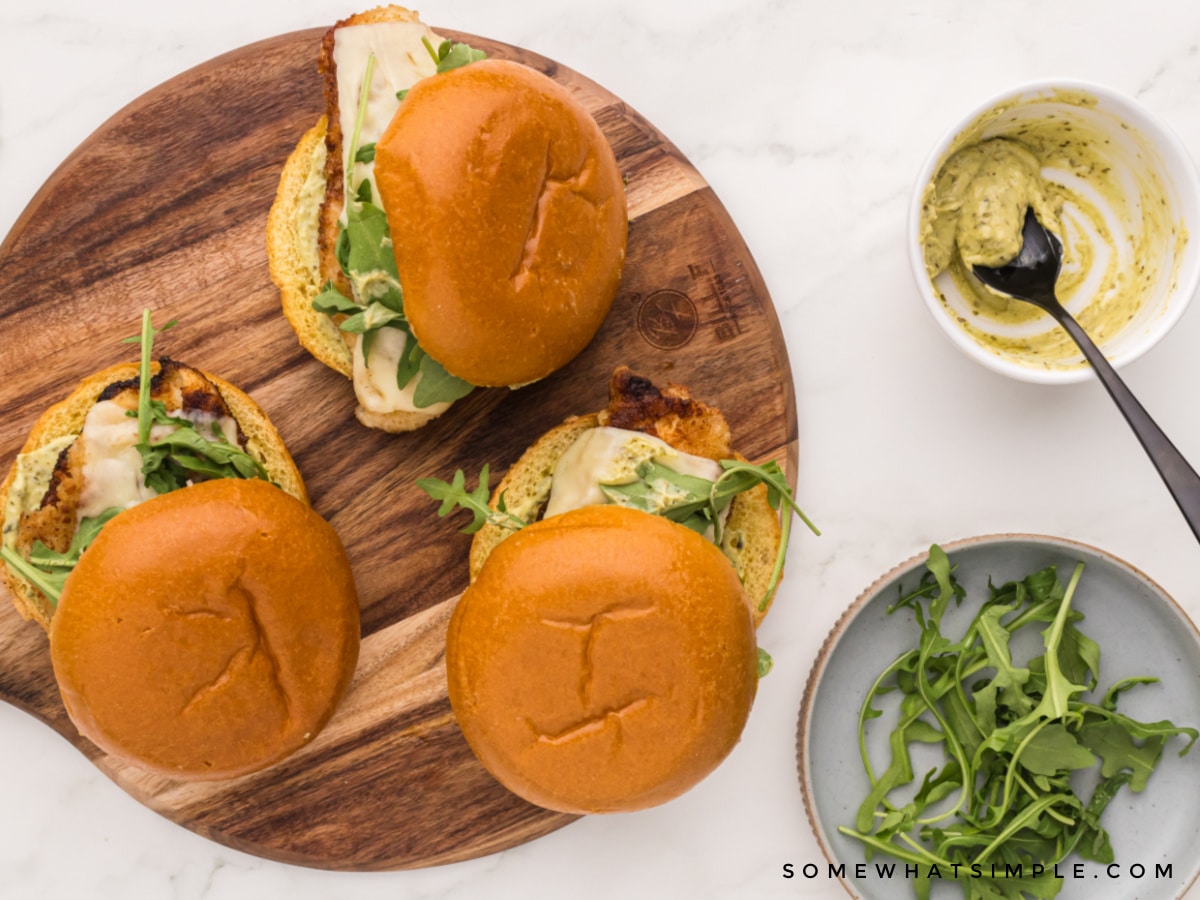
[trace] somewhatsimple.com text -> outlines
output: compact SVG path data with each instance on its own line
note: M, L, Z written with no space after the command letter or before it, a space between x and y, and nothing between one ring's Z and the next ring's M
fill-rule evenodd
M1044 865L1034 864L1027 866L999 863L963 865L919 865L888 862L851 864L829 864L824 868L814 863L799 865L788 863L782 866L782 875L784 879L799 878L811 880L823 877L831 879L913 879L917 878L954 880L977 879L1039 878L1046 874L1065 879L1110 879L1156 880L1173 878L1173 866L1169 863L1155 863L1151 866L1137 863L1100 865L1080 863Z

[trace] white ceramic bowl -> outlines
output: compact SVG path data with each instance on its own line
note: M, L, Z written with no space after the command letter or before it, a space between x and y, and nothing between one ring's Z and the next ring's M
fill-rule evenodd
M918 174L909 210L908 251L918 288L936 322L956 346L989 369L1024 381L1059 384L1083 381L1092 375L1081 357L1053 362L992 347L973 336L962 323L967 322L980 331L996 335L1001 327L972 314L971 305L946 271L931 281L927 274L920 236L923 192L969 132L973 140L1014 135L1024 122L1056 115L1085 125L1105 136L1102 152L1126 195L1136 194L1148 168L1162 187L1170 221L1181 226L1187 239L1180 241L1168 233L1148 246L1149 256L1157 261L1159 273L1133 321L1097 342L1115 368L1133 361L1154 346L1179 320L1200 284L1200 181L1195 163L1184 146L1169 128L1137 102L1103 86L1078 81L1056 80L1025 84L988 100L962 118L936 143ZM1095 101L1082 107L1061 98L1081 95ZM1066 305L1074 313L1087 299L1082 292ZM1058 328L1043 312L1037 328ZM1124 227L1137 228L1137 222L1127 222Z

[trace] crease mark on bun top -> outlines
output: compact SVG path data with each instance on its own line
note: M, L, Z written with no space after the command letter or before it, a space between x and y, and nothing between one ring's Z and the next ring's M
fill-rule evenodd
M597 613L577 618L569 616L557 617L539 616L539 623L555 629L570 631L584 636L578 690L578 695L581 706L586 709L592 706L591 691L595 677L594 648L601 625L643 618L658 612L658 604L652 602L648 607L629 603L612 605Z
M221 689L231 681L239 668L245 668L260 652L266 662L266 671L272 691L280 700L286 721L293 721L292 697L284 686L281 674L280 659L271 644L270 633L258 615L258 599L252 587L246 581L246 554L242 551L234 576L224 588L224 597L235 610L233 616L221 617L230 620L243 618L250 629L250 641L232 654L215 678L200 687L184 707L185 712L203 697ZM243 547L266 537L263 528L256 527L246 537ZM208 610L178 611L188 617L197 614L216 614ZM240 666L236 665L240 660L244 660Z
M553 167L553 141L547 141L539 187L530 211L530 220L520 254L509 278L515 290L520 290L526 282L535 264L549 200L549 189L552 183L551 174Z
M621 748L624 738L622 725L624 717L628 714L648 707L655 698L653 695L642 695L634 698L622 704L603 709L592 715L585 717L563 729L552 732L544 730L529 718L525 716L524 721L533 732L537 743L553 745L560 745L601 734L608 730L610 725L614 726L612 730L614 743L613 748L614 753Z
M541 182L532 206L530 222L522 248L522 252L509 278L515 290L521 290L529 277L535 277L539 254L550 206L560 189L565 189L569 194L590 206L602 217L610 202L610 198L596 198L587 189L587 182L596 169L596 155L586 151L570 175L554 176L554 155L556 147L553 140L548 140Z
M186 713L205 699L218 692L232 681L238 670L243 669L253 654L253 646L248 643L239 647L231 653L218 673L214 678L198 686L179 711L181 715Z

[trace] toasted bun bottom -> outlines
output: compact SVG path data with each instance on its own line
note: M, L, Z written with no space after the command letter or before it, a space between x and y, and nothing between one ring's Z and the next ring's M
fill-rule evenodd
M536 805L571 813L613 812L650 807L679 795L710 773L739 741L757 686L755 634L739 580L727 559L712 544L682 526L631 509L589 506L528 526L497 547L456 608L447 635L449 698L467 741L484 766L510 790Z
M352 373L352 356L349 347L331 318L313 308L312 303L322 287L318 241L319 219L325 181L323 173L326 156L326 120L323 116L302 136L285 163L275 198L269 213L266 237L269 272L280 292L283 311L302 346L321 362L350 379Z
M280 436L260 406L239 388L204 371L204 376L216 386L247 439L246 451L263 465L270 479L290 494L307 503L308 498L302 477ZM19 454L30 454L63 437L76 436L82 431L88 413L106 387L114 383L138 377L139 367L137 363L123 363L108 368L83 379L68 397L48 408L35 423ZM49 598L1 563L0 574L13 597L17 609L26 620L33 619L48 630L55 610ZM0 511L5 510L17 473L17 462L13 463L0 487ZM158 372L158 362L153 362L151 372Z
M624 185L612 150L593 118L564 87L531 68L506 60L485 60L419 81L410 91L377 144L375 175L393 240L408 321L423 348L452 374L479 386L517 386L538 380L566 364L590 342L607 314L618 287L626 249L627 213Z
M348 685L359 651L359 614L353 578L345 551L333 528L306 505L265 482L221 478L162 495L123 512L106 525L68 578L50 629L51 657L64 703L79 731L104 751L159 773L180 779L218 779L249 773L278 761L312 739L326 723Z

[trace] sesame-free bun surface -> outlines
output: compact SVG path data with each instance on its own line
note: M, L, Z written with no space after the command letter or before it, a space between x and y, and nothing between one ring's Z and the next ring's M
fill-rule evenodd
M589 813L634 810L662 803L688 790L723 761L739 739L757 688L757 653L753 626L737 575L720 550L694 532L660 517L616 506L584 507L528 526L497 546L453 613L447 639L448 695L464 735L481 763L506 787L530 802L562 812Z
M540 379L574 358L599 330L615 296L625 256L627 217L624 185L611 148L593 119L565 88L527 66L503 60L484 60L420 81L410 90L376 148L375 176L395 249L407 317L421 346L452 374L480 386L516 386Z
M161 495L119 514L105 526L68 578L49 631L52 663L66 709L81 733L106 752L156 772L180 779L218 779L250 773L280 760L313 738L328 720L349 683L359 648L359 611L349 561L334 528L303 503L266 482L220 478Z

